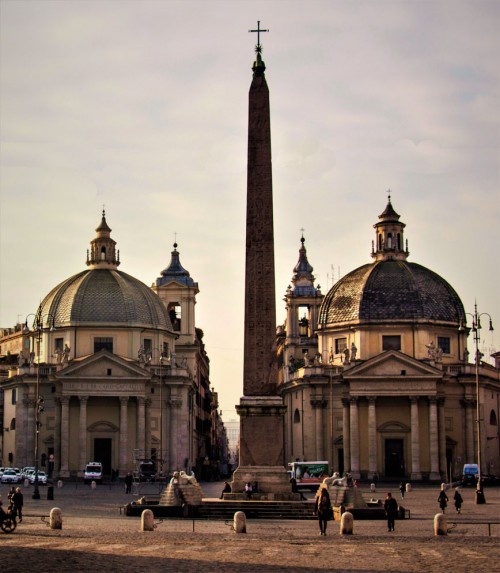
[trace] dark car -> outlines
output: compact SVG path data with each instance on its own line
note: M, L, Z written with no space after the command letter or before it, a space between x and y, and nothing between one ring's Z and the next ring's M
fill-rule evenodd
M154 461L142 461L139 465L139 477L141 481L155 481L156 477L156 467Z

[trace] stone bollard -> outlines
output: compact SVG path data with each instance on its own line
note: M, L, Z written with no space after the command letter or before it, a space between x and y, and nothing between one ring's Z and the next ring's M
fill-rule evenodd
M349 512L343 512L340 523L340 535L349 535L353 534L353 514Z
M411 483L406 483L406 491L407 493L411 492L412 486L411 488Z
M91 489L94 490L96 489L96 481L92 480L91 483Z
M30 485L29 480L30 479L26 478L24 480L24 487L28 487Z
M246 533L246 516L244 512L240 511L239 511L234 514L234 521L233 526L235 533Z
M141 517L141 531L153 531L154 529L154 515L152 511L153 510L147 509L142 512Z
M50 512L50 528L53 529L62 529L62 513L61 509L56 507L57 508L53 508Z
M370 490L372 493L376 492L376 485L373 483L371 483L370 486Z
M439 513L435 515L434 520L434 534L435 536L442 535L447 535L447 522L446 517L443 513Z
M58 480L57 482L57 486L59 489L63 487L63 482L62 480Z

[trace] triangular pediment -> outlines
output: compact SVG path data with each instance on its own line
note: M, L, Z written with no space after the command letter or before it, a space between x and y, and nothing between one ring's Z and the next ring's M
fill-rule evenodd
M361 378L375 378L402 377L421 378L423 377L435 379L443 376L443 372L427 363L413 358L407 355L397 351L391 350L382 353L366 361L351 368L344 370L343 379L351 380Z
M117 379L140 380L149 379L151 375L149 371L139 366L136 362L117 355L103 349L96 353L91 355L73 360L70 365L56 373L55 378L64 382L65 380L82 379Z

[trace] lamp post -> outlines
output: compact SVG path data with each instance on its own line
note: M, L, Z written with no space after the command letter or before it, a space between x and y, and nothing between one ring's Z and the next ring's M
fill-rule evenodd
M479 350L480 333L482 328L480 320L483 315L489 317L489 332L494 330L491 316L485 312L479 314L477 308L477 302L475 302L474 309L474 314L465 313L472 317L472 327L473 339L475 343L475 372L476 394L476 413L477 435L477 451L478 473L478 478L476 490L476 504L482 504L486 502L484 495L482 484L481 453L481 430L480 407L479 380L479 367L482 354Z
M43 317L39 310L36 314L29 314L26 318L24 330L29 332L28 322L29 316L34 316L32 331L36 335L37 350L37 369L35 395L35 433L34 456L35 471L34 480L34 489L32 499L39 500L40 498L38 474L39 470L39 445L40 421L40 414L44 410L43 405L44 401L40 393L40 348L44 326ZM54 330L54 321L52 315L47 315L50 326L50 331Z
M164 460L163 449L163 434L164 432L163 421L163 367L164 361L168 359L166 355L165 351L162 351L158 348L154 348L159 354L159 396L160 406L159 429L159 460L157 455L157 461L159 461L159 474L160 482L163 478L163 474L164 470L163 465Z
M333 475L334 461L334 446L333 442L334 430L333 400L333 366L334 358L333 353L331 348L329 359L329 380L330 402L330 457L332 466L330 467Z

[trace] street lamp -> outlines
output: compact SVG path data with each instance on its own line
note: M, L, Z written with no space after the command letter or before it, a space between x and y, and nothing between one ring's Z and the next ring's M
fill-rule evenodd
M39 309L36 314L32 313L26 317L24 332L30 332L28 325L28 320L30 316L34 316L34 319L31 332L36 336L37 346L37 370L35 396L35 434L34 457L35 470L34 483L34 489L32 499L39 500L40 498L38 475L39 469L38 453L39 449L40 415L44 409L43 405L44 401L40 393L40 347L44 328L50 328L51 331L55 330L54 323L54 319L52 315L47 315L47 322L44 327L44 318Z
M466 313L468 315L472 317L472 327L473 339L475 343L475 371L476 393L476 412L477 434L477 451L478 473L478 478L476 490L476 504L482 504L486 502L484 495L482 484L481 453L481 429L479 391L479 367L481 358L483 355L479 350L480 332L482 327L480 320L482 316L487 316L489 319L489 332L494 330L491 316L486 312L478 314L477 306L477 302L475 302L474 309L474 314Z
M154 348L159 354L159 391L160 411L159 434L160 449L159 462L159 473L160 481L163 477L163 464L164 460L163 453L163 435L164 431L163 424L163 373L162 369L164 361L168 360L165 350L161 350L158 348ZM157 458L158 461L158 455Z
M333 475L334 461L334 445L333 441L334 433L334 425L333 402L333 366L334 360L333 349L331 349L329 359L329 379L330 401L330 449L331 469Z

